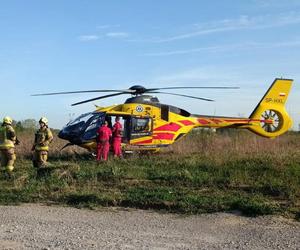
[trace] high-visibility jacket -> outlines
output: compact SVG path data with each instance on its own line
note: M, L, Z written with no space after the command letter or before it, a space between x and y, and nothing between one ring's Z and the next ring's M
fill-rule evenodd
M7 124L0 126L0 149L7 149L14 148L15 146L16 138L16 134L12 126Z
M53 136L51 130L47 127L43 128L40 128L35 134L35 140L34 144L35 150L40 151L48 151L49 149L49 145L52 141L53 140Z

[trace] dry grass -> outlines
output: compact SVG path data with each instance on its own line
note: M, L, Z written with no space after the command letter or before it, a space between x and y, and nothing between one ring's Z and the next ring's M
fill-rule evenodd
M59 139L55 130L53 133L54 138L53 141L50 146L50 154L52 158L54 158L59 159L60 157L65 158L72 157L86 152L86 150L76 146L72 146L65 148L62 152L61 150L67 143L67 141ZM30 131L23 131L18 133L18 137L21 143L16 148L17 157L20 159L30 159L32 155L31 149L34 141L34 131L28 130Z
M239 210L250 215L277 213L284 214L289 213L296 218L300 218L300 134L291 132L275 139L265 139L246 131L233 130L227 133L210 134L204 131L196 130L181 140L156 155L137 155L121 160L111 160L105 164L98 164L90 157L86 157L86 151L74 146L59 152L66 142L55 137L50 150L50 167L39 173L33 168L30 159L34 133L30 131L19 133L21 144L17 149L18 158L12 179L7 179L4 174L0 176L0 203L29 202L56 202L78 206L128 206L132 207L162 209L175 212L192 213Z
M225 162L229 159L237 159L252 156L261 156L263 155L278 158L279 162L281 158L296 155L294 154L300 155L300 134L295 132L291 132L274 139L270 139L257 136L250 132L246 131L236 131L234 130L228 133L210 133L200 130L196 130L186 136L166 149L162 150L163 154L168 154L174 157L191 156L189 155L200 154L209 157L213 160L221 162ZM85 153L87 151L76 146L71 146L61 151L62 147L68 142L58 138L56 133L54 133L54 140L50 147L50 153L52 157L57 158ZM31 157L31 149L34 139L34 131L26 131L18 134L21 144L16 149L17 154L20 159Z
M174 156L180 157L183 155L191 155L200 154L210 158L211 160L220 164L227 162L229 160L235 160L252 157L269 157L277 160L279 165L284 165L283 159L291 158L295 158L296 154L300 158L300 133L291 132L274 139L270 139L257 136L250 132L246 131L237 131L233 130L232 132L222 134L216 133L212 134L203 132L200 131L191 133L185 138L171 146L166 152L172 152Z

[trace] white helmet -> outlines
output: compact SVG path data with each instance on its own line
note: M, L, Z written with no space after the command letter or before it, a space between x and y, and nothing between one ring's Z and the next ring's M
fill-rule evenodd
M12 123L12 118L11 118L7 116L3 118L3 123L6 124L11 125Z
M48 125L48 119L45 117L41 117L39 121L39 123L45 123L43 124Z

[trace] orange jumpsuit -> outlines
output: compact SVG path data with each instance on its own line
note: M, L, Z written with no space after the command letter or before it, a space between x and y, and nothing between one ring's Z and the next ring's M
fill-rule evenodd
M114 125L112 130L113 136L113 146L114 156L122 157L121 143L122 137L121 138L122 127L121 123L117 121Z
M110 128L106 125L102 125L97 131L97 160L100 161L101 159L107 162L109 150L109 140L112 135L112 132Z

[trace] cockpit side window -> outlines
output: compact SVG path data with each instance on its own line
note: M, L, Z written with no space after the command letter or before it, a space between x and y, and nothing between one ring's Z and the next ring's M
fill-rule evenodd
M148 117L141 118L137 117L132 117L130 126L131 126L130 138L133 139L138 138L144 136L148 136L152 134L152 119Z
M96 137L96 133L98 128L103 124L105 120L105 116L104 113L99 113L95 114L95 112L91 119L87 121L87 127L85 130L83 137L84 140L94 140Z
M135 132L148 132L150 129L150 118L133 118L132 123L132 131Z

